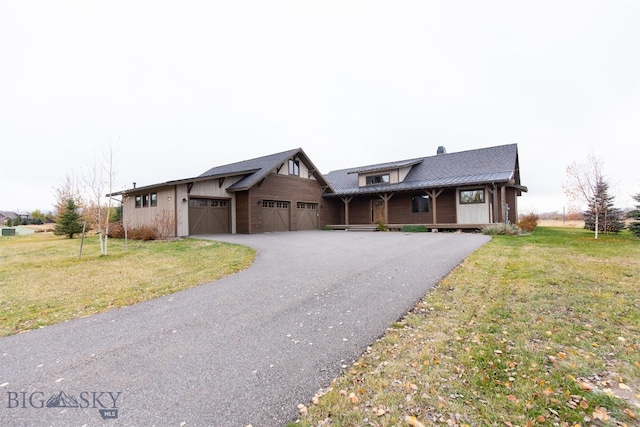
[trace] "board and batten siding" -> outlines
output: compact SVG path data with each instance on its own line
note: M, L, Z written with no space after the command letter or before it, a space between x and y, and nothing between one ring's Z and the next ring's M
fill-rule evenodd
M160 215L173 215L175 211L176 200L175 189L172 185L171 187L155 188L151 190L147 190L137 191L133 190L127 195L122 198L123 214L123 222L128 228L154 224ZM135 202L136 196L141 196L148 195L150 198L152 194L156 194L157 206L151 206L135 208Z
M181 184L176 186L176 196L177 200L176 207L177 229L179 237L184 237L189 235L188 213L189 213L189 198L202 198L223 199L230 200L230 205L231 209L230 214L231 218L235 218L236 212L235 193L227 193L226 189L240 180L243 176L226 177L220 186L220 179L215 179L196 182L192 185L191 191L188 194L188 184ZM231 233L236 234L236 222L231 220Z
M490 223L490 210L491 194L489 192L487 187L477 188L479 187L475 187L470 190L483 189L484 191L484 203L474 203L464 204L460 203L460 196L456 197L457 209L457 214L458 224L486 224ZM458 191L463 191L466 189L461 189Z

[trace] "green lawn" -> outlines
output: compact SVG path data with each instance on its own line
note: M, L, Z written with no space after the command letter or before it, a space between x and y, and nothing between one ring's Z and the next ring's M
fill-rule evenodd
M313 404L302 402L300 424L306 426L434 426L589 426L640 425L640 241L628 234L602 236L596 241L591 232L578 229L538 228L534 234L517 237L498 236L471 256L424 298L411 313L391 327L345 374L319 393Z
M109 256L101 256L97 237L85 238L83 257L79 259L80 238L70 239L53 236L50 232L23 236L0 238L0 336L10 335L26 330L137 303L211 281L246 268L253 262L255 251L245 247L210 241L189 239L172 241L129 241L125 251L124 241L119 239L109 239Z

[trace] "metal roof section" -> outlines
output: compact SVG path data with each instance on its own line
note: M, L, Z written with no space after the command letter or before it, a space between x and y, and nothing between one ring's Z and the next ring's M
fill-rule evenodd
M366 194L459 186L466 186L495 183L503 183L513 181L513 185L526 191L526 187L520 186L518 164L517 143L499 146L472 150L454 153L445 153L423 158L333 171L326 175L327 180L334 190L333 196ZM358 172L389 169L389 165L406 164L414 164L403 182L395 184L379 184L360 187L358 183Z
M423 162L422 158L419 159L407 160L387 163L359 168L354 169L349 171L348 174L361 173L366 173L397 169L416 165Z

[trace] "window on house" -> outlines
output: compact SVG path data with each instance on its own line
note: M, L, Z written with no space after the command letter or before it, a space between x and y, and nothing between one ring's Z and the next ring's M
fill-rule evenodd
M149 205L149 194L144 194L142 197L142 206L144 207L148 207Z
M289 160L289 175L299 176L300 174L299 165L299 161L293 160Z
M411 213L424 213L429 212L430 199L428 195L421 196L411 196Z
M135 208L140 208L141 206L141 195L136 195L135 198Z
M384 174L382 175L377 175L367 176L366 179L366 185L372 185L379 184L388 183L390 182L390 178L389 174Z
M152 206L157 206L157 193L151 193L150 204Z
M475 190L460 190L460 203L462 204L485 203L485 194L483 189L479 189Z

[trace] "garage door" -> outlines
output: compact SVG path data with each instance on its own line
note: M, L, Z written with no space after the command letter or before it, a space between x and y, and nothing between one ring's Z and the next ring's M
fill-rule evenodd
M214 234L222 234L230 232L229 220L230 216L230 204L228 200L223 200L196 198L190 198L189 203L189 235Z
M283 201L263 201L262 213L263 225L263 232L290 231L289 212L289 202Z
M297 220L298 230L317 230L318 215L317 217L318 205L314 203L297 202Z

